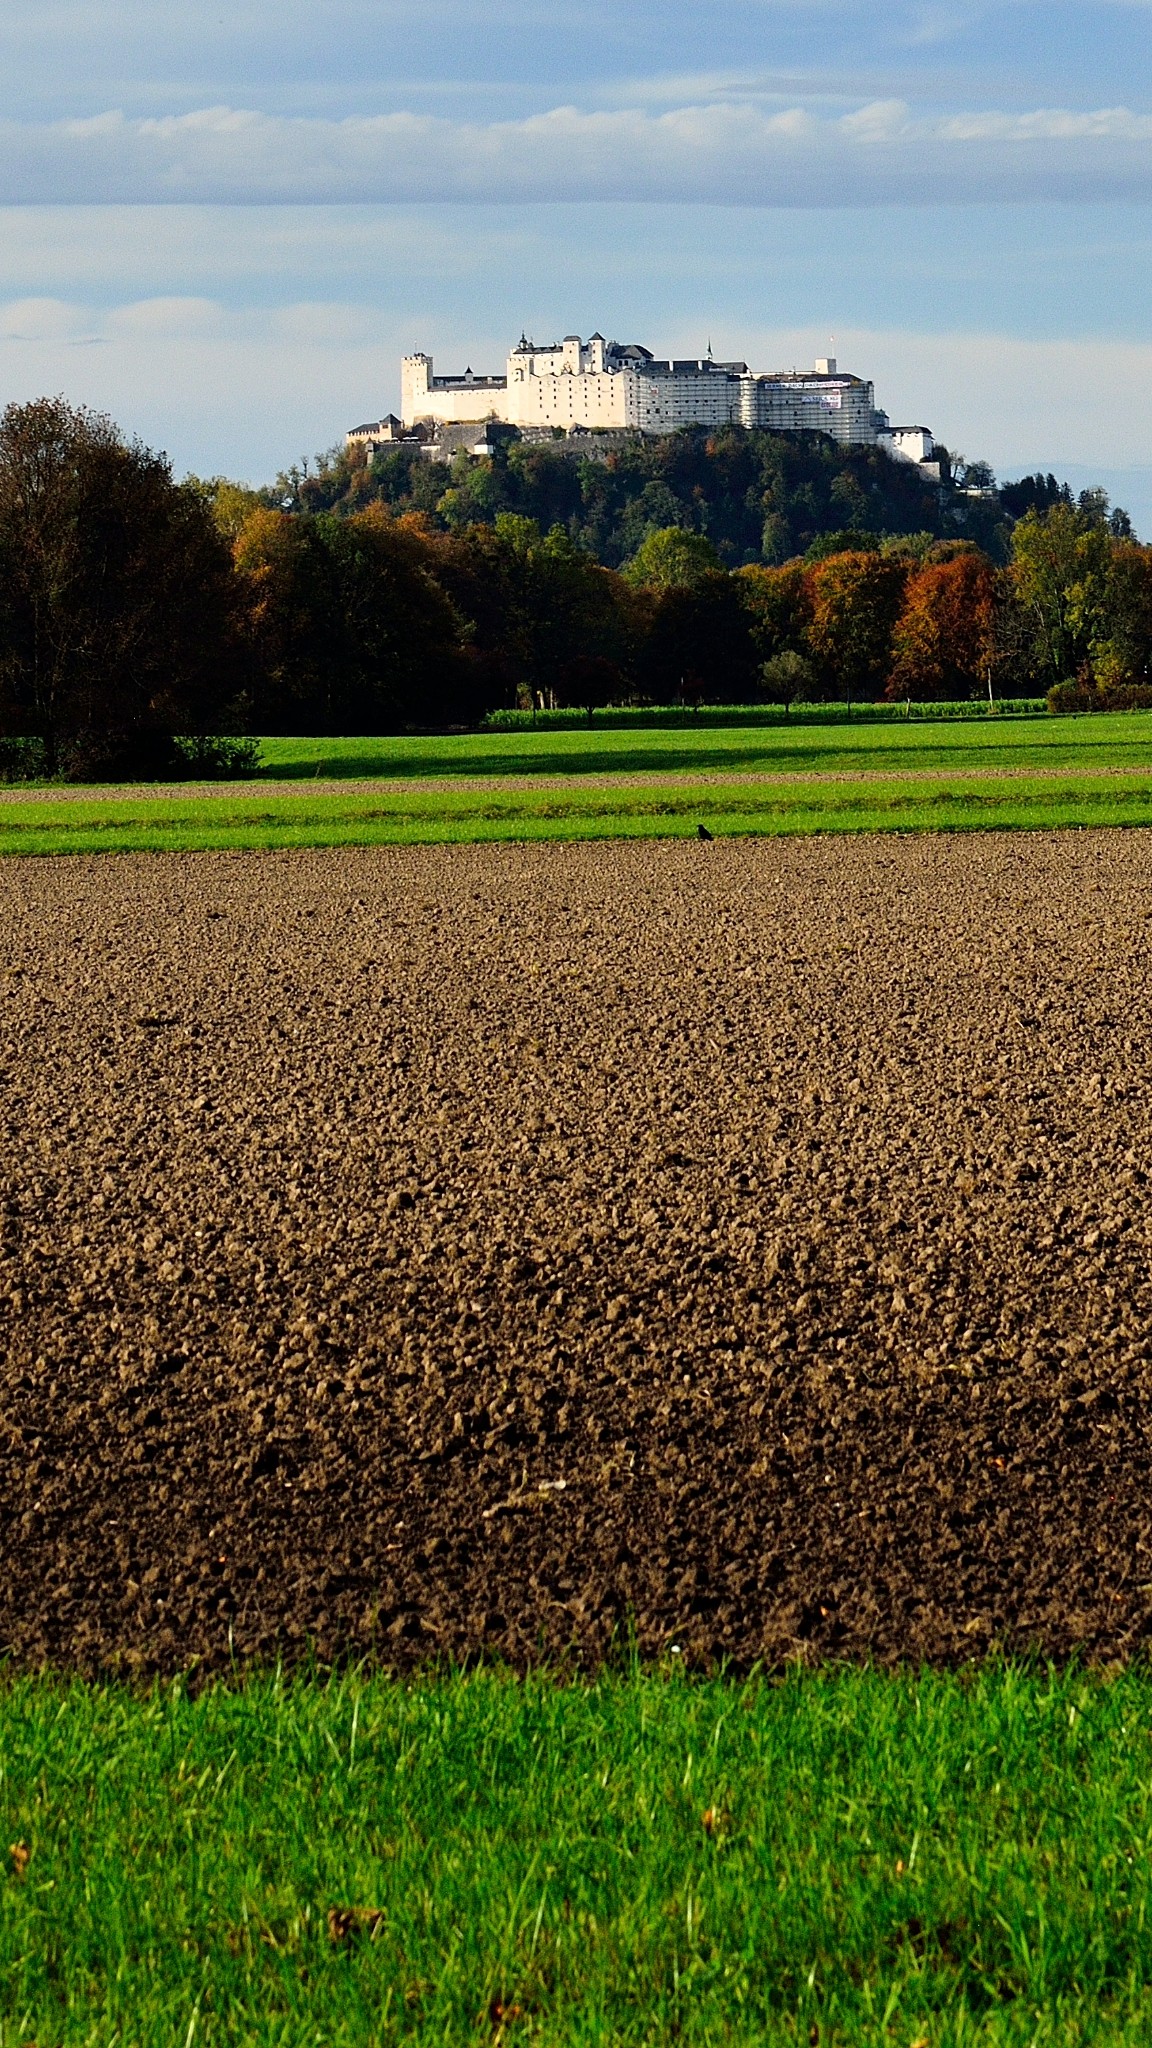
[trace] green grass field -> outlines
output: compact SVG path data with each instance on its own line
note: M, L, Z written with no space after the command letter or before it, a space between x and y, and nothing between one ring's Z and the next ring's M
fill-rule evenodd
M1121 713L1079 718L967 718L948 723L860 723L797 722L792 725L605 729L526 730L380 738L266 738L262 744L261 773L269 779L362 776L401 777L551 774L790 773L1020 768L1152 766L1152 713Z
M641 783L591 786L579 781L547 788L423 786L292 795L234 788L216 795L116 796L68 799L49 797L0 805L0 854L52 854L126 851L693 836L701 822L715 835L934 830L1152 824L1152 772L1045 777L766 783L668 783L654 777Z
M1152 712L1069 719L1029 717L941 722L691 728L575 729L347 739L271 738L263 742L260 774L255 783L159 790L22 790L0 804L0 853L18 854L693 835L701 822L716 835L1152 824ZM348 789L307 786L346 781Z
M151 1693L46 1679L11 1680L0 1694L0 1787L5 1823L0 1881L0 2043L48 2048L187 2048L206 2043L349 2048L388 2043L806 2044L1132 2043L1152 2041L1152 1678L1140 1670L1106 1678L987 1667L958 1674L799 1673L778 1684L634 1673L574 1686L483 1673L406 1683L359 1676Z

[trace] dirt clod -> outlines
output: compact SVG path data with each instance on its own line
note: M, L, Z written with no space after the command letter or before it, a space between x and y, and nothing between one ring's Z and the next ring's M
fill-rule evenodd
M327 1914L328 1937L335 1946L347 1945L363 1936L373 1940L384 1924L384 1914L378 1909L355 1907L330 1907Z
M823 1657L969 1659L996 1647L1132 1656L1152 1634L1152 838L1135 832L790 841L586 844L11 861L1 866L3 1137L0 1141L0 1652L21 1663L146 1672L298 1655L373 1656L396 1669L455 1655L594 1663L618 1644L696 1664Z

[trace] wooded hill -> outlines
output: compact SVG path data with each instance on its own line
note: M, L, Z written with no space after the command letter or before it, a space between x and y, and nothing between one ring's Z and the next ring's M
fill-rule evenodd
M625 447L600 460L570 452L567 446L521 442L496 428L491 458L458 455L450 466L431 461L414 445L380 449L370 463L362 448L336 449L307 468L286 471L263 496L268 504L313 512L353 513L377 501L397 512L419 512L445 531L493 521L501 513L531 518L545 533L556 526L604 566L623 567L651 534L672 526L698 532L710 540L723 567L733 568L756 562L780 563L807 552L824 538L927 533L938 539L970 539L997 561L1006 561L1013 516L1045 500L1046 479L1029 478L1015 487L1012 513L998 496L969 495L988 488L992 475L984 463L969 464L941 449L943 484L929 483L913 465L895 461L878 448L839 446L823 434L789 435L735 427L690 429Z

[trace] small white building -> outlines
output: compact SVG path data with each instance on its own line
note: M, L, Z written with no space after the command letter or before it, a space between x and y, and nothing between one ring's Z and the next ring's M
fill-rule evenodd
M939 483L941 479L941 464L935 459L936 447L932 433L926 427L916 426L897 428L885 423L877 432L877 443L892 459L915 466L927 481Z
M898 428L886 426L877 433L877 441L895 459L917 464L932 460L935 450L935 443L930 430L920 426Z

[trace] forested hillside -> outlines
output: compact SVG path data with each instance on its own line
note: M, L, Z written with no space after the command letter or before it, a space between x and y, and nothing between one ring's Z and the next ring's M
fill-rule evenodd
M942 487L926 481L911 465L894 461L879 448L844 448L822 435L787 435L729 427L718 431L693 429L626 447L601 460L501 435L490 459L458 455L450 467L429 460L413 445L379 450L370 463L361 448L335 450L304 471L285 472L266 496L270 504L288 500L302 511L350 513L379 501L396 512L422 512L437 526L452 531L508 513L533 519L544 532L557 526L605 566L622 567L655 531L675 526L706 535L724 567L787 561L829 536L930 534L935 538L972 539L997 560L1005 559L1012 521L996 497L971 494L986 487L987 465L955 462L942 450Z

